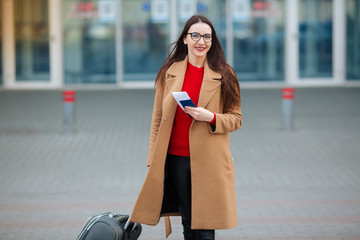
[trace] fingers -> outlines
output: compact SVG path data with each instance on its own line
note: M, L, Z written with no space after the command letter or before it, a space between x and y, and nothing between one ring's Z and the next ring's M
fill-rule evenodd
M185 112L192 116L193 118L197 120L196 117L196 108L192 107L190 107L186 106L185 108Z
M187 113L191 115L192 115L192 114L197 116L197 114L198 116L200 112L200 108L188 107L185 108L186 112Z
M195 112L197 108L186 106L185 108L185 112L191 114L189 113L194 113Z
M195 120L200 121L208 121L213 115L212 113L205 109L201 107L193 108L195 107L185 107L185 112L192 116Z

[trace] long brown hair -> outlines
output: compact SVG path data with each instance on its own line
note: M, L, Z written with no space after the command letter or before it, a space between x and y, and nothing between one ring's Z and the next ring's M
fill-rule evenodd
M187 21L177 41L171 44L169 47L170 48L175 45L169 54L159 71L155 82L155 86L160 83L162 85L165 78L165 74L169 67L174 63L185 59L188 54L188 49L183 40L186 36L189 29L192 25L196 23L201 22L205 23L209 25L212 31L212 44L210 49L207 53L207 61L209 66L212 70L221 74L222 76L221 83L221 87L222 97L224 104L224 111L230 110L234 108L235 106L240 105L240 92L239 83L235 73L231 66L227 64L224 52L217 36L214 28L211 22L206 17L199 15L194 15Z

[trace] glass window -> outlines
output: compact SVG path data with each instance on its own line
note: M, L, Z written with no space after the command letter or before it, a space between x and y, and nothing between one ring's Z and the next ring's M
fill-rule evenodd
M167 48L169 44L169 38L170 4L168 0L154 0L150 1L136 0L122 0L122 7L123 29L123 61L124 73L123 77L125 81L139 81L147 80L154 81L157 73L167 56Z
M3 79L2 62L2 5L0 1L0 86L1 86L3 82L2 78Z
M115 0L98 0L86 1L63 0L62 3L64 36L64 61L65 83L69 84L86 83L106 83L116 83L116 67L115 60L116 56L115 41L115 28L116 4Z
M192 0L178 0L178 33L177 38L182 30L187 20L192 16L196 14L202 15L208 18L212 22L222 46L225 53L226 53L226 26L225 11L226 9L225 0L204 0L200 1Z
M333 7L332 0L319 0L315 1L311 0L300 0L299 3L299 70L300 78L325 77L332 77L332 62L333 64L332 56L333 52L332 45L332 34L333 30L332 17Z
M15 0L15 33L16 55L16 77L17 81L50 81L49 50L49 38L48 5L48 0L35 0L31 1L25 0Z
M348 0L347 3L347 50L346 48L347 54L346 64L347 68L347 80L360 80L360 1L356 0Z
M232 0L232 11L234 42L234 68L240 81L284 81L284 16L284 0L265 1L255 0Z

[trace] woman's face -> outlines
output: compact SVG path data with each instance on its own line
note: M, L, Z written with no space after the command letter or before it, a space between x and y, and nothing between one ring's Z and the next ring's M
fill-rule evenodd
M184 39L184 44L186 44L188 49L189 59L199 59L206 58L206 53L210 50L212 43L211 41L209 42L204 41L210 37L208 36L204 36L199 38L201 39L197 41L192 40L191 34L187 34L185 38ZM212 30L208 24L202 22L198 22L198 23L193 24L189 29L187 33L197 33L201 35L212 34Z

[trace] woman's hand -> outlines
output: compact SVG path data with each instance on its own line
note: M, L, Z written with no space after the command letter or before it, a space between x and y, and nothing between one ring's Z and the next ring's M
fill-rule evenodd
M185 108L185 112L191 115L195 120L199 121L203 121L210 122L213 120L214 116L215 115L211 112L201 107L192 107L186 106Z

